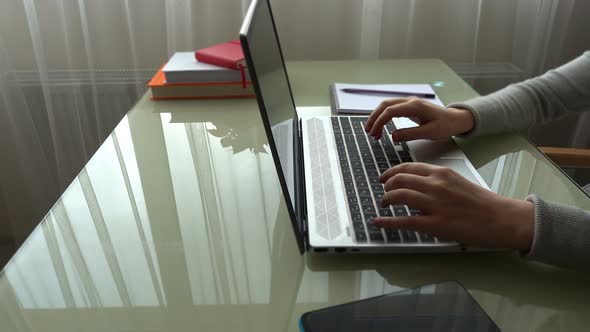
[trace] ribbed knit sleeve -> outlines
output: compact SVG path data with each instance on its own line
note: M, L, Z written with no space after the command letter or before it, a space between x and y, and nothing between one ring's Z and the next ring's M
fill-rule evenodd
M590 212L576 208L542 200L535 195L531 195L526 199L534 203L535 217L534 237L532 245L529 252L525 254L525 257L535 260L551 264L579 269L590 269Z
M513 132L525 130L534 124L546 122L560 117L570 112L578 112L590 110L590 52L585 52L583 55L556 69L549 71L543 75L520 83L510 85L503 89L489 95L475 98L459 103L451 103L448 107L462 108L470 110L473 114L475 119L475 125L472 130L460 137L478 136L488 134L504 132Z
M512 132L525 130L536 124L556 119L570 112L590 111L590 52L587 52L572 61L541 76L512 85L489 95L475 98L464 102L451 104L447 107L463 108L470 110L474 116L475 124L471 131L459 136L466 137L505 132ZM531 259L551 264L582 269L590 269L590 212L577 208L546 201L532 194L526 199L534 203L535 215L534 239L529 252L524 255Z

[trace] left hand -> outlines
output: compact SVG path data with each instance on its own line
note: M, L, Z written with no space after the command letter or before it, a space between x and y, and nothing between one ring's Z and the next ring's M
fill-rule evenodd
M376 226L409 229L430 234L439 238L482 247L496 247L528 250L532 242L534 227L534 208L532 202L505 198L471 182L449 168L421 163L404 163L388 169L380 177L380 181L385 184L385 194L382 200L382 206L402 204L421 210L422 215L401 217L378 217L373 221Z

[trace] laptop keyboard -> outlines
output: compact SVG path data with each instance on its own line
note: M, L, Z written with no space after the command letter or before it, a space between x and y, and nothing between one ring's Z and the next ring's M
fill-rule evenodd
M350 215L352 220L352 228L356 241L360 243L374 242L381 243L434 243L439 241L431 235L407 230L386 229L375 226L371 221L378 216L396 216L419 215L420 211L404 205L396 205L382 208L380 203L384 193L384 186L378 180L380 174L391 167L401 163L413 161L406 143L392 142L391 135L395 129L394 123L386 124L381 140L376 140L366 134L364 127L369 117L331 117L332 126L335 137L340 167L342 172Z

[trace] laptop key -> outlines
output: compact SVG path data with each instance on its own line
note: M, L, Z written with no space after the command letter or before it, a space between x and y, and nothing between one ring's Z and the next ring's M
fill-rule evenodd
M383 186L382 185L380 182L378 177L369 177L369 182L372 188L373 186L374 185L379 185Z
M429 234L425 233L418 233L419 236L422 243L434 243L434 237Z
M367 205L367 207L370 203L372 206L373 201L372 197L369 195L367 196L360 196L360 201L362 205Z
M361 158L357 155L352 155L347 158L352 162L350 163L355 162L359 162L359 163L361 162Z
M393 212L389 209L379 209L378 212L379 210L379 215L382 216L387 217L391 217L393 216Z
M400 160L396 153L393 151L389 151L387 154L387 155L389 162L393 165L391 166L396 165L400 163Z
M363 156L362 159L364 165L372 165L374 164L374 160L372 155L368 155L370 156Z
M395 216L406 216L408 215L406 210L405 206L401 205L394 205L393 208Z
M364 230L362 231L355 231L355 238L357 242L367 242L367 236Z
M389 167L389 164L385 161L381 161L383 162L377 162L377 166L380 168L383 167L387 167L385 168Z
M376 213L375 209L372 203L369 205L362 205L362 211L365 213Z
M372 242L384 242L385 240L381 231L379 229L379 232L369 232L369 237Z
M360 212L354 212L356 213L351 213L351 218L353 223L357 223L358 222L362 223L363 222L362 215Z
M373 170L367 170L366 172L368 177L371 178L377 178L379 177L379 173L376 171L374 167L373 166Z
M371 223L366 223L367 230L369 235L369 238L373 241L377 241L381 242L385 241L385 238L384 238L380 227L378 227Z
M385 162L385 155L383 151L382 151L380 147L376 147L373 151L373 153L375 157L377 162L379 162L379 159L382 159L383 162Z
M401 242L401 236L398 229L385 229L385 231L388 242L399 243Z
M384 185L380 183L376 184L372 184L371 186L371 190L372 188L373 192L379 193L384 192Z
M360 222L353 222L353 227L355 231L355 232L360 231L364 232L365 230L364 226L362 221Z
M372 224L372 221L377 217L376 213L370 213L366 212L368 213L363 213L364 219L365 219L365 223L370 224Z
M381 202L384 195L384 193L375 193L373 197L374 197L375 201L379 206Z
M413 161L411 157L408 152L404 151L399 151L398 153L402 162L411 162Z
M352 197L356 196L356 192L353 187L349 188L345 188L347 197Z
M404 163L413 162L413 159L410 157L401 157L401 162Z
M374 176L371 174L376 174L375 177L378 177L379 175L379 174L375 165L371 164L369 165L365 165L365 168L368 176Z
M367 182L365 181L357 181L356 184L357 184L357 188L362 189L367 189L369 188Z
M371 197L371 192L367 189L358 189L359 198L360 197ZM372 203L373 202L369 200L369 202L370 202Z
M371 232L381 232L381 228L377 226L371 222L367 222L366 225L368 231Z
M403 238L404 243L416 243L418 242L418 238L417 237L416 232L409 230L403 229L405 230L400 230L401 233Z
M418 216L421 215L421 211L417 209L409 208L410 214L410 215L414 216Z

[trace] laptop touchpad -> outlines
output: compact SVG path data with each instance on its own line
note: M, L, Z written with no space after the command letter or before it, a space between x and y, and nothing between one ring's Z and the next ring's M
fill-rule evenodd
M430 163L437 165L450 168L454 170L458 173L472 182L479 185L479 183L472 172L467 165L464 159L460 158L440 158Z

